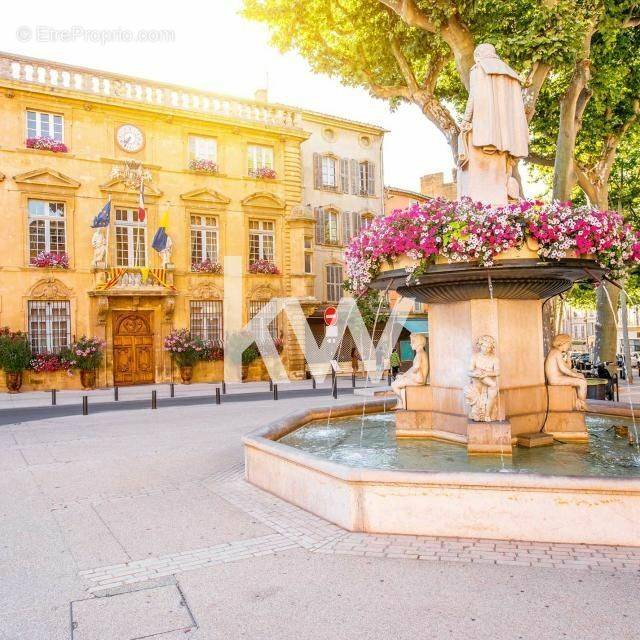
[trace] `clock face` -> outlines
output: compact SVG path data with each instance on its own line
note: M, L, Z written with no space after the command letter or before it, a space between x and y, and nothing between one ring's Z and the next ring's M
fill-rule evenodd
M135 126L130 124L120 125L117 131L117 141L120 147L125 151L132 153L140 151L144 145L144 136L141 130Z

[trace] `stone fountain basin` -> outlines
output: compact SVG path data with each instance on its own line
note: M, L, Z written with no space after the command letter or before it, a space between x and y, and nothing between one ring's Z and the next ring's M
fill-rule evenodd
M414 278L407 284L407 273L405 269L412 261L404 260L379 274L371 286L380 290L395 289L401 296L414 297L423 303L447 303L477 299L499 298L514 299L545 299L562 293L570 288L577 281L602 277L603 269L592 259L567 258L556 262L530 258L515 259L497 259L492 267L484 267L472 262L449 263L429 265L425 274ZM491 277L492 293L487 285Z
M640 546L640 479L461 472L426 472L353 468L327 461L278 442L279 438L312 420L362 414L363 403L338 406L329 405L297 412L270 423L244 437L246 479L253 484L350 531L374 533L522 540L548 542ZM388 408L388 400L367 402L364 409L367 414Z

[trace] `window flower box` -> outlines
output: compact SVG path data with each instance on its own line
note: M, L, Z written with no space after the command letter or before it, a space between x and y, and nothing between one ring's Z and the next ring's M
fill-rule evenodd
M249 268L249 273L254 274L260 274L279 275L279 270L275 264L269 261L264 259L260 259L250 263Z
M224 269L220 263L214 262L209 259L206 259L199 262L193 262L190 269L194 272L199 273L222 274Z
M34 355L31 359L30 364L30 368L33 372L40 373L54 373L60 371L66 371L70 374L76 363L75 361L70 358L70 352L58 354L45 352Z
M188 164L190 170L202 173L213 174L217 174L219 170L217 163L211 160L198 158L190 160L189 165Z
M63 143L52 138L44 136L40 136L38 137L31 137L26 139L26 147L31 149L44 150L60 153L64 153L68 152L67 146Z
M261 168L251 169L249 171L249 176L258 179L269 180L273 180L277 178L277 175L274 169L265 167L259 167Z
M36 256L31 258L30 262L31 266L39 268L69 269L69 255L65 252L40 252Z

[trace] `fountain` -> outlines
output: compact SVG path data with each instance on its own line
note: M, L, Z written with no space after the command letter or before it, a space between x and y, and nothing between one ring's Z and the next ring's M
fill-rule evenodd
M513 163L527 155L528 135L518 77L495 53L492 45L479 45L471 78L470 97L461 127L458 175L459 203L437 201L377 220L349 245L348 257L360 279L350 286L390 290L428 304L429 328L428 363L420 341L413 343L418 352L413 368L394 388L400 399L394 418L383 415L384 431L366 413L379 412L387 401L298 412L245 438L246 470L248 480L352 531L634 545L640 542L640 455L621 455L606 438L617 438L612 428L597 446L590 445L584 402L585 382L565 364L567 336L556 336L545 360L543 345L543 307L546 300L569 289L576 280L601 278L623 258L640 259L640 245L614 214L585 210L584 216L566 204L510 203L518 187L511 176ZM346 417L361 413L359 446L346 446L355 422ZM627 248L612 260L609 236ZM332 422L314 423L331 415ZM592 239L600 231L606 239Z

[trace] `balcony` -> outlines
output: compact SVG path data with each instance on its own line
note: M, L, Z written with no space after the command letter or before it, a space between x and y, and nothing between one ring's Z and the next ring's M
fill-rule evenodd
M59 92L63 91L100 99L116 99L145 105L244 121L270 126L300 129L301 125L301 112L287 106L242 99L143 79L5 53L0 53L0 82L24 83Z

